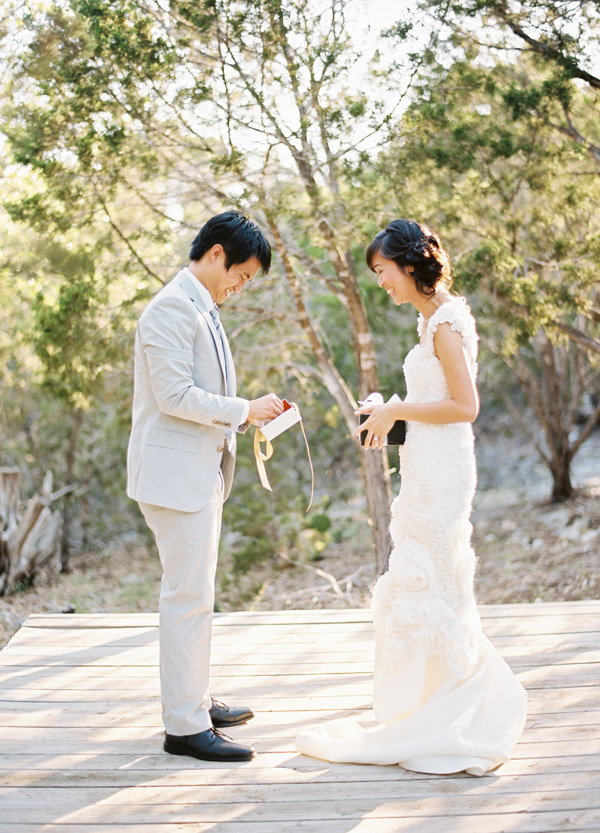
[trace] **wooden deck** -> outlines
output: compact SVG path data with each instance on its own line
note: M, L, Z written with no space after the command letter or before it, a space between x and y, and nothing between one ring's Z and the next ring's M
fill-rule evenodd
M548 833L600 830L600 601L482 607L484 629L530 692L530 712L526 730L511 762L487 777L417 775L395 767L332 765L296 754L292 741L299 726L369 709L372 665L372 629L367 610L336 610L222 614L216 617L213 646L213 694L230 702L250 702L258 712L255 721L231 731L235 738L254 743L259 754L252 763L222 766L163 754L158 681L157 616L148 614L30 616L0 655L0 830L4 833L101 833L109 830L130 833L304 833Z

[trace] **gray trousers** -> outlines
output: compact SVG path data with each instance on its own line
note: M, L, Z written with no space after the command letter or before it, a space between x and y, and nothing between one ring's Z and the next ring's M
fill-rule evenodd
M194 734L210 728L212 724L208 711L210 707L209 680L211 638L215 591L215 578L223 505L223 479L220 472L208 503L198 512L187 513L143 503L139 505L149 527L154 533L163 570L159 603L160 680L164 725L167 733L179 736Z

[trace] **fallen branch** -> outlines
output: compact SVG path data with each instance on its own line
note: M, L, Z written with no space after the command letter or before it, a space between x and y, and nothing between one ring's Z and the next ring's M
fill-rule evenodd
M65 489L52 493L53 478L51 472L47 472L41 490L33 496L28 503L24 513L20 518L18 513L20 473L18 468L0 468L0 595L7 595L15 583L25 578L31 580L40 569L55 553L61 525L61 513L50 509L50 504L65 493ZM73 490L68 486L67 491Z
M343 598L351 607L355 602L351 592L352 588L352 584L357 575L364 570L364 566L360 566L357 570L345 577L339 580L332 574L308 564L292 559L285 553L278 552L279 557L287 563L293 566L302 568L319 576L327 580L330 584L307 588L303 588L284 595L289 598L298 598L304 595L309 595L316 592L320 594L324 591L326 595L332 592L338 598ZM340 587L345 583L345 591Z
M291 559L287 554L279 552L278 556L288 563L294 566L303 568L312 572L329 581L336 595L340 597L344 598L344 594L339 585L335 576L311 565Z

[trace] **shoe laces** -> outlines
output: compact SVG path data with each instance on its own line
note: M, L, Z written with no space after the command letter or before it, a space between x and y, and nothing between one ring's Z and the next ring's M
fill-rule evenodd
M234 743L234 739L229 736L220 730L220 729L213 726L212 728L213 734L223 739Z

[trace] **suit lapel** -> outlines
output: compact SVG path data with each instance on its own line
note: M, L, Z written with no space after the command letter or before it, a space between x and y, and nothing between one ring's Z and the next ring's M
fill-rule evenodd
M206 321L213 339L217 353L226 391L229 393L228 386L228 367L233 367L233 362L226 337L222 340L216 329L213 319L199 291L196 280L192 276L188 275L186 271L182 270L177 274L176 279L182 288ZM226 357L224 350L224 343L227 344L228 357ZM235 386L235 374L233 380Z

